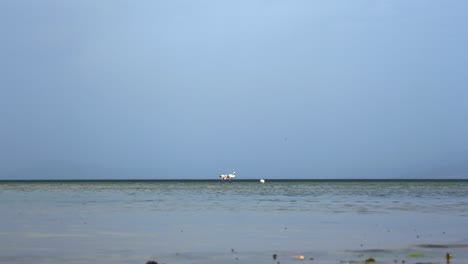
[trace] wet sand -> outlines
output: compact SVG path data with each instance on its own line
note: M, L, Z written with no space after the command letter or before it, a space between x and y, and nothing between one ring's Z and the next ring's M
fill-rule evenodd
M425 221L429 215L406 214L394 215L341 215L333 219L329 215L305 213L231 213L227 212L207 213L181 212L160 214L136 213L127 216L117 212L112 214L103 214L95 217L85 216L81 219L64 218L66 224L48 225L41 228L23 228L8 232L4 230L0 234L0 242L3 250L0 254L0 263L87 263L143 263L148 259L154 259L161 263L278 263L297 263L301 262L314 263L361 263L370 257L381 263L394 263L395 258L400 264L403 259L408 263L445 263L445 253L450 252L453 256L452 263L468 263L468 241L464 240L467 234L459 230L457 217L442 217L431 216L438 221ZM446 228L436 228L435 223L444 223ZM277 262L272 259L273 253L278 255ZM304 256L304 260L298 260L295 256Z

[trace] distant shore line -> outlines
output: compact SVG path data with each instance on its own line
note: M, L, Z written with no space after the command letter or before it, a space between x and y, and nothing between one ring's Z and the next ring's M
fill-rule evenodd
M220 182L220 179L0 179L0 183L15 182ZM264 179L268 182L468 182L468 179ZM232 181L234 182L258 182L260 178L256 179L238 179Z

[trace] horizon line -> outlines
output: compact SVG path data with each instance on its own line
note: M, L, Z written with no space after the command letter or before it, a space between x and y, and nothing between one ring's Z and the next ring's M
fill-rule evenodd
M204 181L223 182L219 179L188 179L184 178L176 179L167 179L141 178L139 179L0 179L0 182L68 182L131 182L166 181L166 182L173 181ZM307 178L305 179L298 178L294 179L263 179L267 182L273 182L296 181L323 181L368 181L468 181L468 178L451 178L447 179L437 178L372 178L317 178ZM235 179L231 182L250 182L259 181L261 178L256 179Z

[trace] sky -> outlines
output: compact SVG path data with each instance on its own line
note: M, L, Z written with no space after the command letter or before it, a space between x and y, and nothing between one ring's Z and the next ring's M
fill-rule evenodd
M235 171L239 179L419 178L468 178L468 1L384 0L270 1L248 0L233 1L191 0L152 1L84 0L1 0L0 5L0 179L216 179L218 175Z

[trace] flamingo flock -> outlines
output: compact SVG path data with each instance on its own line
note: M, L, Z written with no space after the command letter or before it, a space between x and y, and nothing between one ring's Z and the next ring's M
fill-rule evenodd
M223 174L219 176L222 181L230 180L229 181L229 182L233 181L231 180L235 178L236 174L236 172L231 173L233 174Z

